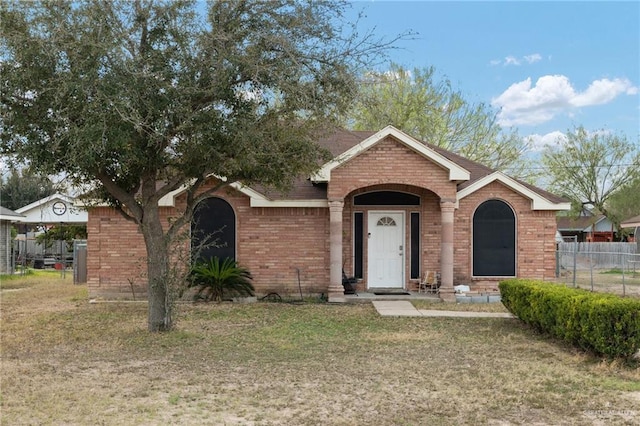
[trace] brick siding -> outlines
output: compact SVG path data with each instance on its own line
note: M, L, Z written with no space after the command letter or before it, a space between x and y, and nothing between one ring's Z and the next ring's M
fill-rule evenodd
M410 212L420 211L421 246L420 270L440 270L441 220L440 199L455 200L456 184L449 181L447 171L389 137L334 169L328 187L328 198L344 200L343 221L343 257L346 271L353 271L353 212L364 212L364 229L366 234L368 212L372 210L396 210L405 212L406 257L405 262L406 287L415 288L416 282L410 280ZM274 291L282 295L297 295L301 286L303 293L326 293L329 283L329 208L251 208L248 196L229 188L214 194L228 201L236 215L236 252L238 262L253 273L255 289L260 296ZM494 288L498 280L472 278L472 220L475 209L483 202L490 199L503 200L512 207L516 216L517 260L517 276L546 279L553 277L555 269L555 211L531 211L531 201L498 182L494 182L464 198L455 212L454 231L454 283L470 284L477 288ZM88 284L90 296L113 299L145 298L146 286L145 245L136 225L126 220L111 208L99 207L90 210L88 224ZM378 206L353 206L353 195L376 190L388 190L406 192L421 196L421 205L402 208ZM165 222L184 207L184 197L177 197L175 208L161 208L161 216ZM366 289L367 259L367 241L365 237L363 265L365 278L359 285L360 290ZM187 240L183 245L188 253L189 245Z

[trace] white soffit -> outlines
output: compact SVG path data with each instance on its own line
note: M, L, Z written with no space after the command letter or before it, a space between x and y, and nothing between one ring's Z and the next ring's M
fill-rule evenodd
M470 179L470 173L468 171L412 137L392 126L388 126L323 165L321 169L312 176L311 180L315 182L326 182L330 181L331 171L335 168L355 157L387 137L392 136L397 140L445 169L449 171L449 180L454 181L465 181Z
M500 182L523 196L531 200L532 204L532 210L551 210L555 211L562 210L570 210L570 203L566 202L562 203L555 203L543 197L539 194L499 171L497 171L480 179L457 193L457 204L462 199L489 184L495 181Z

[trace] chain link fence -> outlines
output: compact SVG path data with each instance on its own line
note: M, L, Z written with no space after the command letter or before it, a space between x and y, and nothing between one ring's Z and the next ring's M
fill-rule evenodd
M11 261L9 273L25 274L30 268L37 269L45 269L54 268L60 271L62 277L66 277L67 270L73 269L73 273L74 283L85 283L87 279L87 275L86 271L87 267L86 240L75 240L71 243L62 240L53 242L46 246L37 241L35 238L24 238L13 240L11 251Z
M640 254L636 252L638 246L634 243L596 243L569 241L565 241L557 245L556 260L556 280L568 286L586 289L591 291L604 292L627 296L640 297Z

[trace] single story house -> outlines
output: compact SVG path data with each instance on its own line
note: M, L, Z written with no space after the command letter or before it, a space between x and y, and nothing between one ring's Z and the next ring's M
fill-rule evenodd
M232 257L252 272L257 295L302 289L307 294L328 294L329 300L344 300L342 281L343 274L357 278L358 292L394 289L415 290L425 271L438 271L441 280L440 295L444 300L455 300L454 284L465 284L476 290L495 289L499 281L508 277L553 279L555 272L556 213L570 208L566 200L448 151L417 140L390 125L377 132L341 131L320 141L334 156L313 175L301 177L289 193L281 194L234 182L204 201L197 210L190 231L190 241L194 246L205 235L216 234L218 245L203 251L202 256ZM111 207L95 207L88 211L88 289L92 298L127 298L146 292L144 244L135 224L127 221ZM160 200L161 213L167 221L185 202L184 190L177 190Z
M610 219L603 215L595 215L587 211L582 215L577 217L561 216L557 217L557 222L558 230L563 237L573 237L577 238L577 242L612 242L616 240L617 236L614 226Z
M11 228L13 223L18 222L24 219L24 216L7 208L0 206L0 273L6 274L7 273L12 273L12 245Z
M75 206L75 198L61 193L55 193L20 208L15 211L26 217L22 222L25 228L23 232L30 230L36 230L41 231L48 227L55 225L63 224L86 225L88 218L88 214L86 210Z
M88 212L83 208L77 205L74 197L60 193L56 193L33 202L16 210L16 212L24 216L21 221L16 227L18 230L16 250L21 261L30 263L31 259L35 259L33 265L37 268L52 266L60 262L61 257L67 257L67 262L71 261L67 245L59 242L47 247L38 241L37 237L53 227L73 225L78 226L86 226L88 218Z
M633 217L625 220L620 224L621 228L634 228L634 238L637 244L637 253L640 254L640 215Z

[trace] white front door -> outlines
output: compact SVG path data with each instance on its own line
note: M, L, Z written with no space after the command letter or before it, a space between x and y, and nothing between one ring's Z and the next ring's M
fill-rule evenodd
M404 288L404 255L405 251L404 224L404 212L392 212L370 211L368 217L368 288Z

